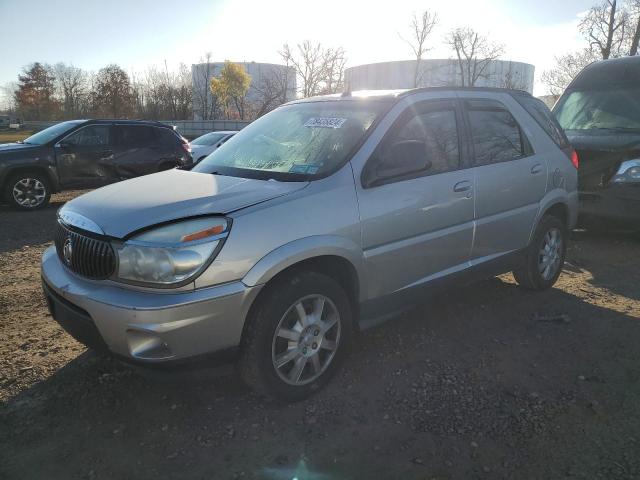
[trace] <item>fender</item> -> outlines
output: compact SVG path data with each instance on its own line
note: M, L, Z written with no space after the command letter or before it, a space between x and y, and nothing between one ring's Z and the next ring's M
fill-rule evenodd
M321 256L337 256L346 260L355 268L360 286L360 292L366 292L365 281L363 253L359 245L345 237L333 235L317 235L295 240L275 249L260 259L247 273L242 280L244 284L251 287L266 283L283 270L299 262Z
M577 192L568 192L565 190L560 188L556 188L549 191L542 199L539 204L539 208L532 226L529 237L530 242L541 218L547 210L556 204L561 204L566 207L568 215L568 226L571 230L575 225L577 221L577 211L578 207Z

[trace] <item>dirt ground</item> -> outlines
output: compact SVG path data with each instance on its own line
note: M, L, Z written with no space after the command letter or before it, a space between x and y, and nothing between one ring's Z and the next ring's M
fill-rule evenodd
M55 211L71 194L55 196L51 207L26 215L0 207L0 477L4 479L245 478L302 480L392 478L415 479L535 479L577 478L640 479L640 240L636 235L574 233L565 270L556 287L545 293L529 293L516 287L510 274L447 294L360 336L344 368L326 389L307 401L287 406L254 396L231 372L202 371L169 376L141 373L86 351L57 326L48 314L40 289L39 260L43 249L51 243Z

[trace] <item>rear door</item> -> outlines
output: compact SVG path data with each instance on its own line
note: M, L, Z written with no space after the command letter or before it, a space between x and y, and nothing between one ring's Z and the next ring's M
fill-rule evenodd
M547 166L545 157L536 154L522 128L505 103L494 99L464 98L463 103L469 128L470 140L474 154L476 205L476 227L471 257L472 263L481 262L526 247L538 210L540 201L545 194L547 181ZM465 92L459 94L464 97Z
M54 147L58 172L61 184L66 188L93 188L106 184L112 170L110 166L114 156L114 152L112 144L112 126L108 124L95 124L82 127L61 140Z
M145 125L133 125L121 124L115 126L115 152L114 167L115 173L119 180L140 176L159 171L160 160L166 155L166 148L161 141L153 126Z
M376 168L376 164L394 142L417 141L426 143L426 154L430 167L408 176L380 178L375 182L365 184L357 190L361 220L363 246L369 282L369 299L412 289L451 271L465 268L470 254L473 232L474 203L473 196L473 172L466 164L466 146L461 140L462 118L455 99L418 102L408 107L391 126L365 166L363 177L369 178L368 170Z

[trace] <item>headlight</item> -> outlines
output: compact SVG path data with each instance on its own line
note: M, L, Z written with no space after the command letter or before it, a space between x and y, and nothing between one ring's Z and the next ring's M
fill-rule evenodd
M640 159L636 159L634 160L629 160L622 162L616 174L612 177L611 182L618 183L640 183Z
M116 278L125 282L154 286L173 286L187 281L202 271L208 264L218 247L228 234L229 223L226 219L217 217L206 217L174 223L156 228L138 235L120 244L114 244L118 262Z

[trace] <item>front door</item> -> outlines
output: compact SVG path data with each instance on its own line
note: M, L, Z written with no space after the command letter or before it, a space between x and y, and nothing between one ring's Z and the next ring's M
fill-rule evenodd
M465 268L469 258L473 234L474 206L472 169L465 167L466 146L460 141L461 114L454 99L419 102L409 107L401 114L384 137L365 167L363 176L368 178L381 162L394 162L396 158L388 158L397 142L424 142L426 166L424 170L402 175L402 164L395 173L386 166L377 180L357 190L361 218L363 246L368 278L368 299L409 290L448 273ZM390 171L395 174L385 179L384 172Z
M106 184L105 177L109 176L110 165L113 160L113 150L110 143L110 132L111 126L107 124L97 124L83 127L61 140L55 147L56 161L61 184L66 188L93 188Z

